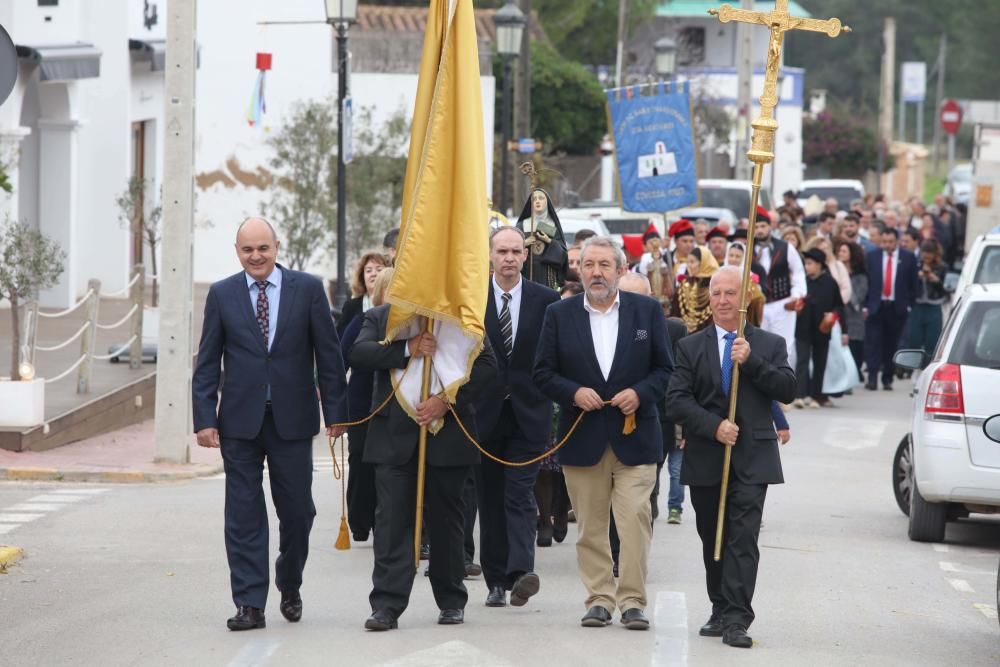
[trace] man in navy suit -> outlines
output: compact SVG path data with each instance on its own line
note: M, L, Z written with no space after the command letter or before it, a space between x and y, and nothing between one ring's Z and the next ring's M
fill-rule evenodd
M541 454L549 443L553 403L541 393L531 378L534 360L546 308L560 299L556 292L538 283L522 279L521 271L526 258L525 235L518 227L504 226L495 230L490 237L490 257L493 273L485 316L485 327L497 359L498 379L479 400L478 421L488 452L509 461L524 461ZM510 468L485 458L481 465L479 491L481 562L489 591L486 602L489 607L505 607L507 590L511 590L510 603L520 607L539 590L540 582L534 568L537 507L533 492L540 464Z
M263 218L249 218L238 227L236 249L243 271L213 284L208 292L197 362L192 381L194 428L199 446L221 448L226 476L225 539L236 615L227 621L231 631L264 627L269 578L267 513L262 485L263 465L267 459L272 498L279 520L279 556L276 562L275 582L281 594L280 610L288 621L299 621L302 612L301 585L315 509L312 497L312 441L321 426L316 388L318 382L328 435L340 436L346 428L333 425L347 418L346 383L342 354L323 285L317 278L276 265L279 242L271 225Z
M620 291L617 284L627 268L624 253L618 245L604 237L592 237L582 247L580 273L586 293L554 303L547 309L535 361L534 379L543 393L560 404L559 438L564 437L581 410L587 413L559 455L578 524L577 556L579 572L588 592L582 626L601 627L610 624L614 608L620 609L622 622L629 629L646 630L650 624L644 613L647 602L645 583L652 530L650 496L655 484L657 463L662 459L662 434L657 406L666 391L673 365L670 344L660 304L650 297ZM609 538L609 519L612 507L621 541L620 577L616 588ZM635 431L623 433L627 415L634 419Z
M868 378L866 385L867 390L876 390L880 367L884 390L892 390L893 374L892 358L896 350L910 310L915 302L918 286L918 273L915 255L898 249L898 231L889 227L881 237L881 249L869 251L866 255L869 288L864 311L865 321L865 343Z

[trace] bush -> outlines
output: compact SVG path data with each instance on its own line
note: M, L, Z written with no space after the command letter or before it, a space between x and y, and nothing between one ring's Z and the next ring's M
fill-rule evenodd
M858 178L866 172L877 168L878 146L873 123L868 122L862 117L844 111L838 112L824 111L813 119L805 118L803 124L803 159L808 167L823 167L830 172L831 177ZM892 168L887 151L885 169Z

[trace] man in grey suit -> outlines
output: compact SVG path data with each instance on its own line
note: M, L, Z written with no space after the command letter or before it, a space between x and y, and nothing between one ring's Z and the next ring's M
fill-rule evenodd
M339 436L346 428L333 425L347 420L345 372L338 339L321 280L276 264L279 242L271 225L263 218L248 218L237 230L236 252L244 270L212 285L207 296L201 340L192 383L194 428L199 446L221 448L226 476L225 539L236 615L228 620L230 631L265 627L264 611L269 585L267 514L262 486L263 464L267 459L272 497L279 520L279 553L274 580L281 595L280 610L288 621L299 621L302 612L301 585L315 508L312 497L312 441L320 426L316 386L318 382L328 435Z

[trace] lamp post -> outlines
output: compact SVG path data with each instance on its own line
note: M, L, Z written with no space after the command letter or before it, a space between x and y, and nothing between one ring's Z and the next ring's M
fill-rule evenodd
M509 157L509 143L511 139L511 103L513 83L512 61L520 53L523 30L527 22L523 13L512 0L507 0L507 4L495 13L494 18L497 51L504 63L504 84L502 110L502 148L499 208L505 215L508 207Z
M670 78L675 74L676 66L676 55L677 49L675 41L668 37L663 37L656 41L654 48L656 73L662 78Z
M327 22L335 27L337 35L338 95L337 125L338 147L337 205L337 284L335 294L336 307L342 307L348 298L346 275L346 172L344 156L344 102L347 95L347 63L348 59L347 36L349 26L356 21L357 9L357 0L325 0Z

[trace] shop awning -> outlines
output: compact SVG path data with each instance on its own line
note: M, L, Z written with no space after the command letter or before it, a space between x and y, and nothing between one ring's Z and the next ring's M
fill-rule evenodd
M40 66L40 81L58 81L100 77L100 65L101 51L91 44L77 43L76 44L39 46L17 45L16 49L19 58Z
M166 49L165 40L161 39L129 39L129 48L133 61L141 62L150 61L152 71L161 71L165 69L165 59Z

